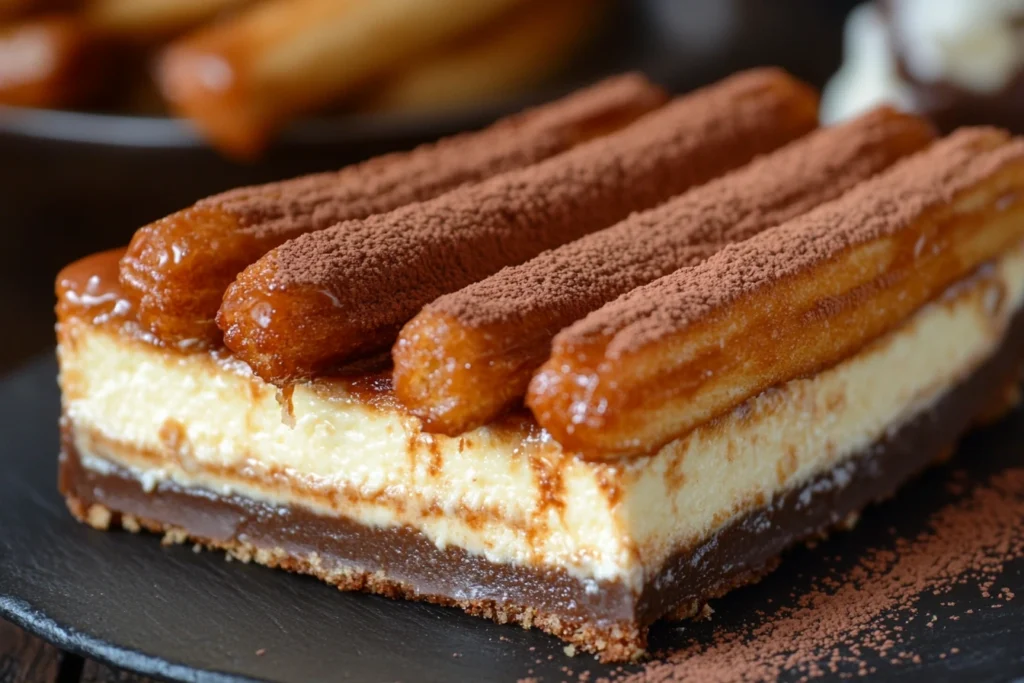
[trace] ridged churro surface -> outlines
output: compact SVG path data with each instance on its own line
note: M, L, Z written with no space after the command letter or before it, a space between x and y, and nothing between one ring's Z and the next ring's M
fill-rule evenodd
M72 15L54 12L0 23L0 105L39 108L54 108L80 106L87 103L101 90L103 74L113 62L112 53L94 26ZM0 1L0 16L3 9Z

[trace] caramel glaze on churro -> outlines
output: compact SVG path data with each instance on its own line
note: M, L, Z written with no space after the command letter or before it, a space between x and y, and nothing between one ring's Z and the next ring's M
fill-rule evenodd
M566 447L595 459L648 453L774 385L828 368L896 326L955 282L1024 239L1024 140L1009 140L1005 133L991 129L965 129L861 185L837 200L741 243L729 246L698 266L685 268L619 298L556 336L551 357L532 380L527 401L541 425Z
M240 274L225 296L218 318L227 346L262 378L277 383L304 378L342 362L390 346L400 329L424 304L509 266L519 264L541 252L613 224L635 211L651 207L805 134L816 126L817 97L807 86L778 70L758 70L744 73L674 101L615 134L588 143L538 165L463 188L428 202L299 237L271 252Z
M549 356L551 339L558 331L620 295L678 269L700 263L727 244L747 239L836 197L904 157L924 148L935 139L933 127L922 119L883 108L846 125L818 131L778 151L650 211L629 217L619 224L553 250L434 301L404 327L393 350L395 388L400 399L433 431L454 435L486 423L521 400L533 373Z
M362 218L435 197L456 187L538 162L588 140L621 128L666 102L666 93L639 75L631 74L610 79L563 99L507 118L480 132L457 135L414 150L380 157L338 171L227 192L207 199L138 230L121 265L121 281L137 300L141 323L163 341L178 345L215 344L221 340L214 319L226 288L240 271L271 249L296 236L346 220Z

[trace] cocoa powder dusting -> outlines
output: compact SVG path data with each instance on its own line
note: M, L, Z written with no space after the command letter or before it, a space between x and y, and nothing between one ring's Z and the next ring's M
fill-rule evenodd
M217 319L226 345L267 381L280 382L316 375L339 363L389 347L404 324L431 300L550 249L606 227L638 210L648 208L800 137L817 126L817 97L810 88L779 70L749 71L675 100L616 133L584 143L547 161L450 192L435 199L300 236L278 247L245 269L225 293Z
M973 586L982 597L992 597L992 610L1015 598L1013 591L999 583L1007 563L1024 557L1024 468L1011 468L996 475L965 497L942 508L931 518L927 530L915 537L895 539L892 547L870 551L850 571L817 579L809 592L797 598L795 606L778 609L770 619L747 628L717 633L711 646L689 646L645 665L641 671L597 680L630 683L773 681L783 676L803 681L830 675L849 678L875 675L878 660L895 665L922 663L921 655L914 652L910 624L914 622L934 629L944 621L976 618L975 610L957 611L954 599L940 602L949 612L928 612L920 606L921 595L948 596L955 588ZM953 647L938 656L940 660L960 654L959 648Z
M794 111L794 102L806 101L787 93L804 88L779 72L769 70L746 73L674 101L614 135L595 140L542 163L463 188L433 200L301 236L270 253L275 288L309 287L334 296L350 325L369 331L403 324L425 304L440 295L461 288L508 265L517 265L547 248L557 246L614 223L635 210L650 207L808 132L812 111ZM246 272L237 283L248 283Z
M614 337L606 349L609 356L631 352L679 331L736 300L825 261L843 250L900 232L928 209L948 202L958 193L976 184L1005 165L1024 158L1024 140L1013 140L993 151L993 142L1006 140L1005 133L984 127L961 130L873 179L864 182L840 198L744 242L728 246L700 265L680 270L626 294L563 331L556 337L556 344L572 347L595 338Z
M426 307L476 329L494 325L514 325L516 345L521 345L532 334L549 335L623 293L683 267L696 265L729 243L743 241L834 198L908 154L926 147L934 135L929 123L882 108L840 127L819 130L738 170L695 189L655 209L633 215L616 225L545 253L521 265L507 269L433 302Z
M236 189L196 202L198 207L215 206L237 217L242 232L246 232L261 240L326 228L341 221L357 219L434 197L445 191L543 160L572 147L593 128L598 129L635 118L661 105L667 99L663 91L639 74L627 74L606 80L559 100L506 118L484 130L451 136L406 152L387 154L337 171L311 175L276 183Z

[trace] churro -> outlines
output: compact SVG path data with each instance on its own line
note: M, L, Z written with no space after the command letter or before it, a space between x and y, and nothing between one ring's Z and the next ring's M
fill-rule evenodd
M32 10L34 10L44 5L43 0L0 0L0 18L8 18L18 16Z
M632 216L619 224L563 246L434 301L404 327L393 350L395 390L401 401L433 431L454 435L485 424L522 400L533 372L547 359L554 334L620 295L679 269L699 263L726 245L745 240L836 197L904 157L926 147L935 137L930 123L883 108L846 125L815 132L778 151L647 212Z
M214 18L219 14L247 3L252 0L89 0L84 9L84 17L93 27L110 35L137 41L153 40L170 36Z
M83 102L93 94L100 83L99 77L105 54L103 43L87 23L72 15L55 14L31 18L0 26L0 104L33 107L59 107Z
M594 11L605 3L592 0L548 0L516 8L507 16L500 17L489 26L406 66L358 98L358 108L369 111L423 111L449 109L484 104L513 96L537 85L562 68L576 47L587 39L602 13Z
M591 142L542 163L463 188L428 202L299 237L272 251L241 273L226 294L217 319L228 347L266 381L283 382L306 377L346 361L387 348L394 340L400 328L431 300L550 249L613 224L633 212L651 207L791 141L816 127L817 96L811 89L780 71L767 69L743 73L674 101L619 132Z
M729 246L696 267L685 268L621 297L555 336L552 355L532 380L526 402L540 423L566 448L599 459L645 454L725 413L766 389L795 378L810 376L841 361L897 326L955 282L1024 239L1024 142L992 129L965 129L852 190L841 198L739 244Z
M638 74L615 77L551 103L509 117L480 132L461 134L409 152L384 156L334 172L222 193L138 230L121 265L121 281L138 300L141 323L163 340L175 344L217 343L221 336L213 321L225 290L238 273L274 247L303 233L322 229L344 220L357 219L434 197L463 184L476 182L505 171L529 165L624 126L664 103L665 93Z
M272 134L293 116L338 100L356 88L520 4L521 0L267 0L231 19L189 35L167 48L157 70L161 87L172 107L192 119L220 150L239 157L251 157L262 151Z

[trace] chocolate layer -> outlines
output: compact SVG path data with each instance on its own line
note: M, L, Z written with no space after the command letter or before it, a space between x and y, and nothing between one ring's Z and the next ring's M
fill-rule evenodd
M660 617L719 594L764 573L783 549L828 530L871 502L890 496L901 483L944 453L1018 373L1024 351L1024 314L1017 313L1000 349L973 374L926 411L892 432L886 439L847 459L843 464L735 520L699 546L679 550L637 596L618 582L589 583L574 578L563 571L494 563L451 546L441 550L417 531L407 528L372 528L344 518L325 517L298 506L274 506L236 496L224 497L211 492L163 482L148 492L125 471L98 472L85 468L74 446L70 428L65 430L60 487L76 514L83 517L93 503L152 523L155 528L187 530L190 537L220 547L271 550L269 563L317 575L343 587L456 605L476 614L537 625L562 637L569 638L597 650L613 633L627 640L613 657L628 656L644 646L645 627ZM523 611L532 609L537 617L522 618ZM329 578L340 571L345 580ZM319 561L309 562L315 552Z

